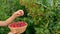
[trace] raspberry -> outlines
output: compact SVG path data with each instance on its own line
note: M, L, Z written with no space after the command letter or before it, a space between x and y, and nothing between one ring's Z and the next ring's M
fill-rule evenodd
M18 22L10 24L10 27L22 27L26 25L26 23L24 22Z

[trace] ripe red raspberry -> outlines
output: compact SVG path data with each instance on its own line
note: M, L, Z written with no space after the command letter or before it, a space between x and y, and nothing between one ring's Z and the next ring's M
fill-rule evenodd
M22 27L26 25L26 23L24 22L18 22L10 24L10 27Z

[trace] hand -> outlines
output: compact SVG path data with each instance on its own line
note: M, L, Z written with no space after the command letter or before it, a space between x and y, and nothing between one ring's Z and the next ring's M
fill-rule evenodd
M24 15L24 11L23 10L19 10L16 12L14 12L12 16L19 17L19 16L23 16Z
M15 34L17 33L10 32L7 34Z
M10 32L7 34L21 34L17 32L13 33L15 32Z

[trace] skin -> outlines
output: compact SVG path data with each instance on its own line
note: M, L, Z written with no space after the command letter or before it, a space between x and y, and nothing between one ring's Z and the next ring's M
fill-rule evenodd
M14 12L11 17L10 17L4 21L0 21L0 26L6 26L13 22L15 18L20 17L18 16L23 16L24 15L24 11L23 10L19 10L15 12ZM13 32L9 32L11 33L7 33L10 34L15 34Z

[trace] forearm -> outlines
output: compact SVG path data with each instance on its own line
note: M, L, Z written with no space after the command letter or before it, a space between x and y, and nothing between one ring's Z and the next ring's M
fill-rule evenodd
M4 21L0 21L0 26L6 26L6 23Z
M6 26L12 22L13 22L13 21L16 17L15 16L11 16L11 17L4 21L0 21L0 26Z
M13 20L17 17L13 15L14 16L12 16L6 20L4 21L7 25L11 23L12 21L13 23Z

